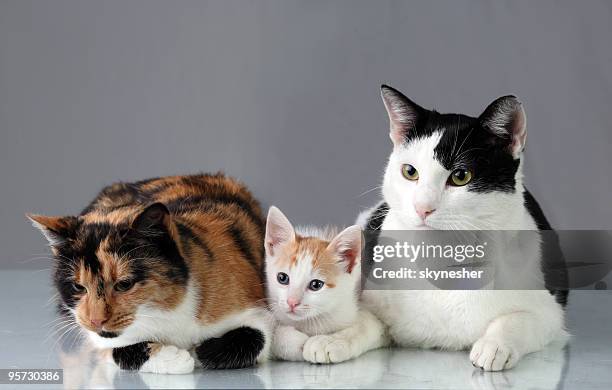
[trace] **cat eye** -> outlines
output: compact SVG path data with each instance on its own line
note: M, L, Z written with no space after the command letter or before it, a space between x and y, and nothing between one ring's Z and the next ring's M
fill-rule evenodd
M310 281L308 288L312 291L317 291L321 289L324 285L324 282L320 280L316 279L314 279Z
M83 286L77 283L72 283L72 286L75 292L78 293L84 293L86 292L86 288Z
M277 275L277 281L282 285L288 285L289 283L289 277L286 273L280 272Z
M450 174L449 180L449 184L453 186L463 186L467 184L471 181L472 177L472 174L470 170L464 169L458 169L454 171Z
M415 167L409 164L403 164L401 168L402 175L408 180L414 181L418 180L419 176L418 172Z
M134 280L124 280L118 282L114 284L114 290L118 292L124 292L129 290L134 286L135 282Z

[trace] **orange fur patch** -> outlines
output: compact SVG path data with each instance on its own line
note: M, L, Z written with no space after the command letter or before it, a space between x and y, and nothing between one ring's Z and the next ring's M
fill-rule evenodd
M314 270L318 270L325 278L325 282L328 287L332 288L336 287L335 280L342 273L342 269L338 265L338 258L327 248L330 242L316 237L303 237L296 234L296 239L292 242L282 246L278 259L279 265L289 268L296 266L297 262L304 258L312 258L312 266Z

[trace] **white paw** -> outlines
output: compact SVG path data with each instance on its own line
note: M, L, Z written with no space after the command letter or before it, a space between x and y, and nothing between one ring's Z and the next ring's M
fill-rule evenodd
M509 369L515 366L520 357L518 351L509 344L497 339L483 337L474 344L470 353L470 360L474 366L482 369L486 371L500 371L505 369Z
M348 360L352 357L350 351L350 343L344 339L326 335L317 335L309 338L304 345L303 356L304 360L314 363L336 363Z
M296 330L292 327L286 326L280 326L275 330L272 345L272 354L278 359L292 361L303 361L303 349L304 345L308 339L307 335Z
M187 350L180 349L171 345L164 345L152 356L146 361L140 369L140 372L148 373L167 374L184 374L191 373L194 369L195 362L193 358Z

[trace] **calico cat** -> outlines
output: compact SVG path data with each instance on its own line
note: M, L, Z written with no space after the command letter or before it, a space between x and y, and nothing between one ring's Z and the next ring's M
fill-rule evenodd
M267 285L269 305L278 323L274 333L271 352L278 359L298 361L304 360L314 363L336 363L356 357L367 351L387 344L383 324L368 311L360 307L359 301L361 274L361 228L354 225L338 233L333 229L295 229L281 211L273 205L268 212L265 240Z
M118 183L105 188L78 216L54 217L28 215L32 222L48 238L55 258L54 283L59 293L61 310L78 324L98 348L111 348L114 361L122 368L145 372L181 374L191 372L196 362L207 368L239 368L251 366L267 357L270 343L270 319L264 303L263 254L264 223L259 204L245 186L219 173L157 178L131 183Z
M394 146L384 175L383 190L384 201L372 210L360 216L360 223L370 230L535 230L551 229L536 201L523 185L522 154L526 139L526 116L520 101L514 95L498 98L477 118L459 114L442 114L422 108L393 88L382 85L382 97L390 119L390 137ZM364 291L363 299L367 306L387 324L393 341L399 345L457 350L471 348L470 359L474 366L487 370L496 371L513 367L523 355L540 349L558 336L564 334L564 306L567 299L567 291L551 288L551 292L543 290L461 291ZM534 258L527 271L540 275L543 267L538 258ZM560 251L553 248L553 255L561 256ZM366 252L376 242L366 244Z

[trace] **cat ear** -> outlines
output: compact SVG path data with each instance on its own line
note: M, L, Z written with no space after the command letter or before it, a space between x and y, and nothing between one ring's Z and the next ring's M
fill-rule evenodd
M525 146L527 133L526 126L526 115L522 105L516 96L508 95L497 99L488 106L479 118L481 125L487 130L504 141L509 144L509 151L515 159L519 157Z
M344 264L346 272L351 273L355 266L361 259L361 229L359 225L354 225L347 228L338 234L330 243L327 248L330 251L340 257L343 264Z
M268 213L266 226L265 243L265 251L269 256L273 256L276 250L280 247L295 240L295 232L291 223L281 211L276 206L271 206Z
M422 113L423 109L413 102L400 92L393 88L386 85L381 85L381 95L390 120L390 137L395 146L399 146L405 142L405 137L409 132L414 130L420 114Z
M160 231L165 231L169 224L170 218L170 213L167 207L163 203L157 202L146 207L139 215L135 217L131 225L132 229L146 233L154 234Z
M46 216L34 214L26 214L27 218L31 221L33 225L40 230L47 239L51 246L56 246L61 244L70 239L74 238L78 221L77 217L71 216L60 217Z

